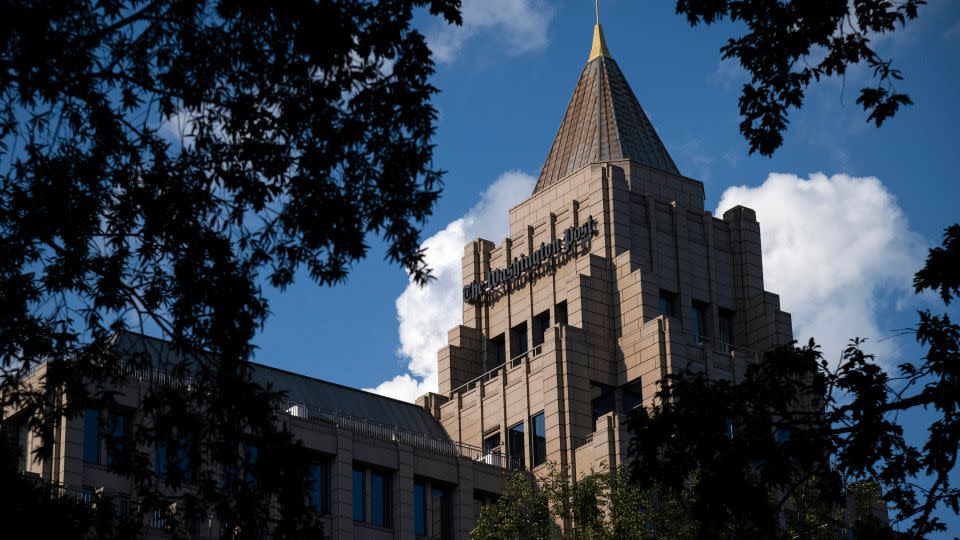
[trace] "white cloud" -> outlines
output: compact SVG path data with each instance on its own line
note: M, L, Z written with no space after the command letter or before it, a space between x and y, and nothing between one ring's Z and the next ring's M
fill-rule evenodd
M462 7L463 25L458 27L437 22L435 26L427 32L427 39L435 59L443 64L453 62L466 42L482 33L491 33L508 53L519 54L543 49L547 44L547 30L554 14L553 8L547 4L545 0L463 0Z
M409 359L408 372L367 390L411 402L424 393L437 390L437 351L447 344L447 331L462 323L461 286L461 264L464 246L471 240L482 237L498 243L509 233L508 210L531 195L535 181L533 177L518 171L511 171L502 175L482 194L479 202L462 217L448 224L444 229L427 239L422 246L426 249L426 261L436 278L423 288L411 282L396 301L400 335L400 354Z
M893 341L877 342L890 334L891 328L881 328L880 311L903 308L903 300L912 296L912 276L923 263L925 240L910 229L905 216L894 197L877 178L815 173L805 180L790 174L771 173L761 186L754 188L744 186L727 188L717 207L717 215L738 204L756 210L761 229L765 288L780 295L782 309L792 313L795 336L802 344L813 335L828 359L836 360L851 337L865 337L870 339L866 348L888 364L892 364L897 351Z

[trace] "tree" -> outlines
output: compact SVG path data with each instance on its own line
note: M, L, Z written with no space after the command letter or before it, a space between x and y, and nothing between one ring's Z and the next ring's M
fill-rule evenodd
M642 490L628 481L626 471L619 469L592 472L574 481L566 469L552 466L546 475L538 479L528 473L514 472L508 479L503 495L493 504L483 507L471 536L475 540L498 539L592 539L686 539L695 537L695 524L689 517L684 493L664 495L657 489Z
M945 527L933 512L938 509L960 513L960 491L949 478L956 469L960 435L960 327L945 314L935 315L924 309L914 332L927 353L919 362L904 362L893 376L862 349L863 340L853 339L835 368L824 358L813 341L801 348L792 344L768 352L761 363L751 366L741 382L710 380L701 374L679 374L664 379L653 409L636 411L629 420L633 436L629 448L632 478L640 487L656 485L671 492L690 491L693 516L702 530L723 531L723 537L782 537L788 532L844 527L869 539L890 534L886 507L893 509L893 524L903 526L910 537L922 538ZM954 225L945 231L943 248L932 249L925 266L916 276L916 292L938 288L946 305L955 297L960 266L948 264L960 254L960 226ZM919 446L910 443L904 434L904 414L924 410L928 420L926 440Z
M677 0L676 13L685 15L691 26L728 20L746 25L746 31L742 36L730 39L720 50L724 59L737 59L752 79L743 86L739 107L742 119L740 129L750 146L750 150L769 157L783 143L782 133L787 129L789 109L802 107L806 87L825 77L845 75L849 67L864 62L872 69L876 85L862 88L856 101L868 113L867 120L879 127L902 107L913 104L908 95L897 91L894 82L902 79L901 71L893 67L893 60L883 58L874 50L871 38L895 31L917 17L919 7L925 4L925 0L906 0L895 2L884 0L759 1L733 0Z
M429 100L437 90L428 81L434 68L423 36L410 25L416 8L459 24L459 0L395 0L375 2L191 0L74 0L0 3L0 263L0 353L2 405L29 409L36 433L48 436L57 420L93 400L111 402L113 389L133 367L147 367L151 359L114 355L110 340L127 328L161 334L195 361L171 367L201 390L186 394L160 389L144 399L146 421L136 433L145 444L197 432L198 455L212 455L224 463L234 458L222 443L242 436L258 436L265 452L295 453L296 445L273 425L270 393L249 381L250 342L269 314L262 286L287 287L301 270L321 286L343 281L351 264L366 255L368 234L383 236L389 260L400 263L419 283L427 279L418 230L438 197L442 174L431 162L436 113ZM255 507L274 486L263 482L254 494L205 485L204 500L239 523L234 529L255 537L264 510ZM145 456L131 455L115 468L136 478L145 491L154 480L144 472ZM24 377L42 363L47 366L45 387L24 387Z

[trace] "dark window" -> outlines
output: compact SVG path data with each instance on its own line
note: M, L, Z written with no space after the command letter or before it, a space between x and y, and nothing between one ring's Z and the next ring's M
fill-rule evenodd
M564 325L568 324L567 305L567 301L563 301L555 305L555 313L554 318L557 323Z
M545 417L543 412L531 417L532 435L531 449L534 466L540 465L546 461L546 444Z
M317 461L310 465L309 474L309 484L308 501L311 508L320 514L325 514L329 513L330 473L329 461L325 460Z
M523 468L524 462L524 427L522 422L509 428L508 433L508 453L511 460L519 466Z
M642 389L640 379L623 386L622 391L622 406L624 412L628 412L637 407L642 405Z
M483 446L483 450L485 454L487 454L500 451L501 440L501 436L499 431L498 431L491 434L484 438Z
M85 463L100 464L101 429L100 418L100 409L86 408L84 414L84 428L83 459Z
M528 350L528 335L526 321L514 327L511 331L511 353L513 359L527 352Z
M431 491L431 514L432 518L431 523L431 537L443 540L451 539L451 512L450 497L447 489L434 486Z
M247 485L253 488L257 488L258 484L257 479L257 464L259 456L259 450L257 446L250 444L244 444L244 478Z
M389 476L384 473L376 472L371 472L371 523L378 526L385 527L390 527L390 516L391 512L390 503L390 494L391 488Z
M107 440L106 464L112 466L121 465L124 458L128 436L128 419L126 415L111 411L109 414L109 436Z
M24 422L15 426L16 436L17 470L22 472L27 470L27 458L29 451L28 443L29 437L29 428Z
M414 485L414 512L415 534L419 536L426 536L426 493L424 484L417 481Z
M361 469L354 468L352 476L353 484L353 519L356 521L364 521L365 517L365 484L364 471Z
M490 340L488 343L487 357L489 362L488 369L506 364L506 347L504 334L501 334Z
M194 444L194 437L182 435L177 439L176 444L158 443L155 448L155 454L156 468L158 476L171 480L175 470L180 482L193 482L196 478L196 450Z
M670 291L661 290L659 298L659 308L660 314L666 317L674 317L676 312L675 307L675 301L676 295Z
M730 347L733 343L733 312L722 310L718 310L718 325L720 346L722 351L729 352Z
M615 410L616 400L615 390L610 386L593 383L592 391L596 394L599 391L599 395L591 400L593 425L595 425L598 418L614 410Z
M708 335L707 328L707 305L700 302L694 301L692 310L693 322L693 328L695 335L696 344L701 344Z
M533 327L534 331L533 338L533 346L536 347L542 345L545 341L547 332L550 327L550 315L548 310L536 316L533 320Z

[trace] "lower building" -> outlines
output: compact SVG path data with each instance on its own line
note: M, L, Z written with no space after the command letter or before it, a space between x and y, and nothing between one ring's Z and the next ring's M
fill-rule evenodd
M498 456L484 456L481 450L451 440L437 420L423 408L413 404L262 365L254 365L253 378L260 385L285 392L285 400L278 405L278 419L317 457L310 471L310 504L323 515L325 537L332 539L448 539L468 537L481 504L502 492L508 461ZM139 401L150 386L161 385L188 388L192 382L159 368L132 371L110 407L87 406L81 414L61 422L52 439L53 457L38 462L31 457L40 440L28 429L22 411L6 410L1 420L9 433L16 433L21 470L56 488L56 494L91 501L99 491L128 508L136 507L137 493L131 480L110 470L116 458L107 442L108 435L121 438L138 419ZM131 333L115 335L113 346L119 355L157 357L154 365L163 366L163 359L172 354L167 342ZM190 526L195 538L220 538L220 523L214 516ZM147 538L166 536L164 515L158 511L143 516ZM172 462L163 447L139 449L143 455L152 455L154 470L160 474ZM174 462L184 471L187 482L203 473L185 455ZM46 367L41 365L26 382L39 383L44 379ZM249 456L251 449L240 449L240 454Z

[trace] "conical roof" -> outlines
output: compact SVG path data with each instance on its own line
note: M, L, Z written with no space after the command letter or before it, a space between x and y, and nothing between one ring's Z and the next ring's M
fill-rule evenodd
M590 163L626 159L674 174L680 174L676 166L629 86L617 64L609 55L599 23L594 30L593 44L589 60L582 72L534 190L537 193Z

